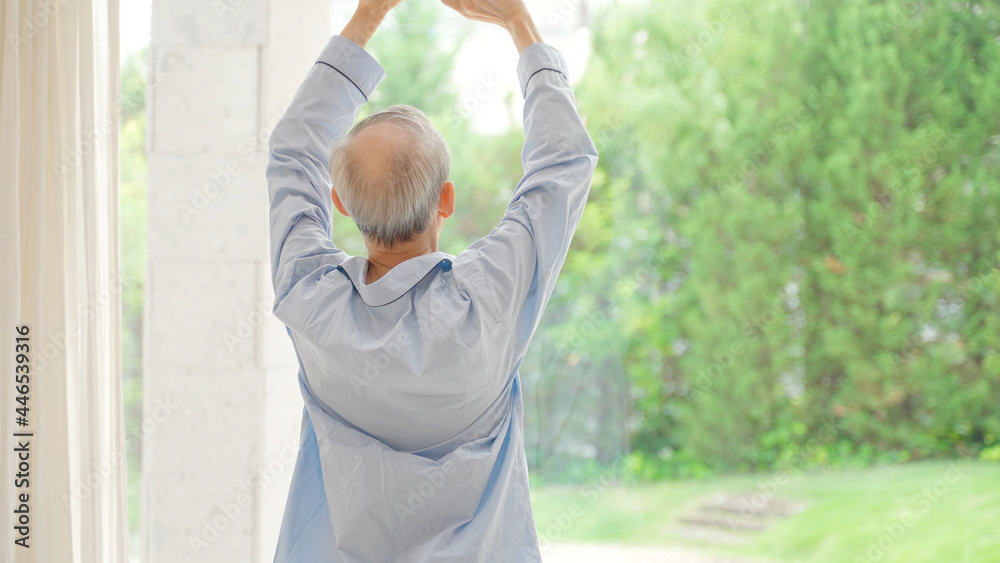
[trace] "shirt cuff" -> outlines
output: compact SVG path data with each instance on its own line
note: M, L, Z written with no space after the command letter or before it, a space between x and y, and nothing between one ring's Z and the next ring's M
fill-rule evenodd
M558 72L568 79L567 64L562 54L550 45L539 42L528 46L522 52L518 63L517 72L520 83L522 95L526 96L527 88L532 76L539 72L548 70Z
M385 78L385 71L377 61L366 51L352 40L338 35L333 35L319 57L317 63L326 65L336 70L356 86L367 100L374 89Z

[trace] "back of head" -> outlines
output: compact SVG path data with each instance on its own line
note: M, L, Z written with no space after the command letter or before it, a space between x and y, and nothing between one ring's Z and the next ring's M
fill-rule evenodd
M450 160L445 141L421 111L411 106L397 105L371 115L360 121L335 145L330 162L330 175L339 198L365 237L385 247L410 240L430 227L434 220L442 187L448 179Z

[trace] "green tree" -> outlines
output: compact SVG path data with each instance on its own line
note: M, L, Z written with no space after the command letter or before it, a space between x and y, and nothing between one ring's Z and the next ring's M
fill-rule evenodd
M996 272L1000 111L997 4L951 6L927 2L719 2L692 5L672 1L620 8L596 18L593 56L578 96L602 157L591 199L564 273L566 299L581 303L581 315L608 299L616 300L611 324L625 363L633 412L633 444L644 457L681 474L707 467L747 469L786 463L804 464L972 453L997 439L996 319L1000 313L996 288L986 281ZM627 295L615 291L615 281L652 262L657 271ZM578 345L590 355L606 346L606 333ZM583 317L564 316L567 328Z
M1000 217L1000 190L995 140L1000 127L1000 46L996 41L1000 15L996 2L972 6L906 1L871 2L817 2L803 13L808 32L801 72L810 83L830 85L831 98L815 118L810 150L799 169L806 183L807 231L802 257L808 281L804 291L807 320L807 414L811 420L830 415L838 420L839 438L849 444L867 444L877 450L899 452L903 457L965 452L981 447L985 434L998 435L997 400L1000 380L984 359L996 352L988 332L1000 311L995 290L975 281L989 275L998 247L994 234Z

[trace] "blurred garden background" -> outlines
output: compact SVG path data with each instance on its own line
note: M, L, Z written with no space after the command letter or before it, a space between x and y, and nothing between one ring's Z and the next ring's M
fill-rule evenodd
M1000 509L1000 3L923 0L653 0L601 5L586 15L591 49L584 73L574 78L579 106L601 156L588 206L541 326L522 369L527 448L539 534L544 544L601 542L685 547L715 556L774 561L998 561ZM498 223L520 172L521 127L497 133L475 129L449 79L463 41L440 42L443 5L406 0L369 46L388 73L365 112L404 102L425 110L450 144L459 211L446 228L441 249L455 255ZM146 218L145 93L148 77L146 50L133 50L122 64L122 187L126 392L131 437L141 435L141 341ZM130 519L137 530L141 442L129 439ZM360 237L350 220L334 225L334 241L353 254L365 254ZM564 0L572 9L533 14L538 19L579 16L575 0Z

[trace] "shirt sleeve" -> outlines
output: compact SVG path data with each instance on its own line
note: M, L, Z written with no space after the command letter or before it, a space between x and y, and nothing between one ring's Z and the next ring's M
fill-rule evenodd
M522 51L517 70L522 92L525 99L523 116L526 139L522 152L523 176L517 185L502 220L494 230L456 257L454 269L471 298L487 308L507 336L515 336L518 346L526 347L548 301L584 208L598 158L597 151L577 111L573 92L568 82L565 59L556 49L543 43L535 43Z
M325 273L334 269L348 256L331 242L331 182L328 169L334 143L349 130L367 98L386 74L374 58L354 42L341 36L333 36L295 94L290 105L275 127L269 139L269 160L266 174L270 199L270 217L271 269L276 298L275 307L304 276L319 270Z

